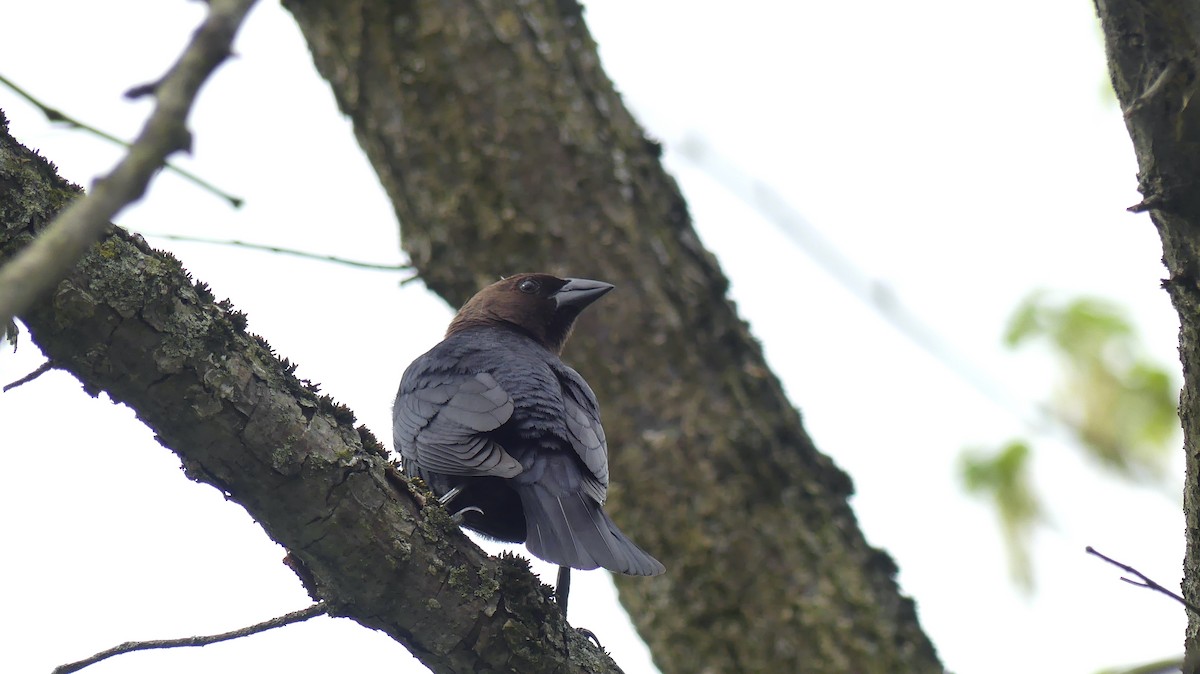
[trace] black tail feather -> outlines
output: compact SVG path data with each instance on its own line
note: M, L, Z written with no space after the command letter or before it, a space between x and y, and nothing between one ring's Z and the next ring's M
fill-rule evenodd
M663 565L627 538L603 510L599 503L581 492L556 496L540 484L521 485L519 490L526 521L528 550L534 555L549 562L578 569L591 569L602 567L614 572L630 575L648 576L659 575L665 571Z

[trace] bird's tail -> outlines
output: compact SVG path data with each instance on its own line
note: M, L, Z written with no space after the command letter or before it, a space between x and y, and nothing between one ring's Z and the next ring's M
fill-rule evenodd
M651 576L662 574L665 570L663 565L627 538L603 510L599 503L581 492L556 496L539 483L523 485L519 490L526 520L527 537L526 546L532 554L548 562L579 569L591 569L602 567L614 572L630 575Z

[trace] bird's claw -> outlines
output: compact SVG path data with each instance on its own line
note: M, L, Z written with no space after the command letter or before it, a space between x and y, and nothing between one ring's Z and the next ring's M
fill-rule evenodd
M469 506L462 509L451 515L451 520L456 524L462 524L465 513L473 511L483 516L484 512L481 508L474 506Z
M581 634L584 637L592 641L599 649L603 650L603 646L595 633L588 629L584 628L575 628L577 632Z
M446 506L463 491L461 486L456 486L449 490L444 494L438 498L438 502L444 507Z
M460 486L456 486L438 498L439 504L444 508L448 506L464 489ZM481 508L474 506L468 506L457 511L450 516L452 521L456 524L462 524L465 513L473 511L481 515L485 514Z

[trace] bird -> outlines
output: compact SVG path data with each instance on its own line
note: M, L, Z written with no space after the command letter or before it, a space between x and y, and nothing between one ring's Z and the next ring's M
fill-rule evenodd
M609 483L607 443L595 394L583 378L559 358L579 313L615 287L610 283L580 278L561 278L545 273L525 273L506 277L481 289L459 309L441 342L413 361L403 374L393 408L393 438L406 475L421 478L445 506L453 504L460 525L496 541L525 544L531 555L560 566L557 599L564 610L571 569L603 568L629 576L654 576L664 573L666 567L623 534L603 508Z

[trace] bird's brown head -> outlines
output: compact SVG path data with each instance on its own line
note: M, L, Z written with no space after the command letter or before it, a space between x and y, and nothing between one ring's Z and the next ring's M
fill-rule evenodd
M613 285L600 281L572 278L559 278L549 274L527 273L505 278L482 289L466 302L452 321L446 333L447 337L468 328L482 326L515 327L528 334L554 353L560 353L571 331L575 320L583 309L612 289Z

